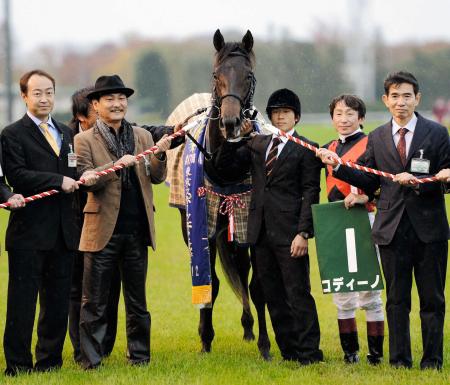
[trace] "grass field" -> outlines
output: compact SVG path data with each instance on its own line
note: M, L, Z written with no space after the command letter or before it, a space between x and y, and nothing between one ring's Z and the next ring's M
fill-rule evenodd
M188 253L181 236L178 211L167 206L168 188L159 185L155 189L157 211L156 215L158 251L149 253L148 303L152 316L152 334L151 339L152 361L148 367L131 367L126 362L125 354L126 346L123 301L120 308L118 336L114 351L99 370L84 372L72 361L72 348L68 337L64 349L64 366L60 371L52 373L25 375L14 378L0 377L0 384L109 384L259 384L391 384L450 384L450 346L449 311L447 310L444 350L444 368L443 372L429 371L419 371L418 366L421 355L421 339L417 297L415 287L411 317L411 331L414 366L411 370L391 369L387 363L387 337L385 343L385 359L383 364L377 367L371 367L364 361L351 367L343 363L337 328L336 311L330 295L322 295L314 244L310 243L312 289L317 303L322 335L321 345L326 362L300 368L294 363L282 362L271 330L270 335L274 357L272 363L260 360L256 344L243 342L240 321L241 311L239 303L220 272L221 282L220 294L215 306L214 321L216 335L212 353L205 355L199 353L200 343L197 333L198 311L190 304L190 270ZM7 259L3 249L0 261L0 329L3 333L6 311L7 273ZM299 130L304 135L322 144L334 137L334 132L330 127L309 126ZM367 352L364 314L358 311L358 322L362 358ZM0 215L1 229L6 229L8 212L2 211ZM4 355L0 353L0 370L5 368ZM450 291L447 284L446 295L450 298ZM321 202L325 201L323 188Z

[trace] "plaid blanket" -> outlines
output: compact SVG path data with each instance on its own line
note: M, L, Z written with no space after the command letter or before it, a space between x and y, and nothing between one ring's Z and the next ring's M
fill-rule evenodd
M185 146L184 144L172 150L167 151L167 171L166 184L168 184L170 188L169 197L169 205L173 207L185 208L185 197L183 177L183 154ZM166 125L174 125L184 121L184 119L198 109L203 107L207 107L211 105L211 93L195 93L179 104L167 119ZM201 115L192 118L190 121L196 120L205 115Z
M239 184L223 189L213 185L207 180L205 178L205 187L208 189L224 195L230 195L234 193L240 194L243 193L240 197L245 206L243 207L234 206L234 222L235 226L234 231L234 241L240 244L247 244L247 227L251 194L246 192L250 191L252 187L252 183L251 176ZM212 238L215 236L217 224L218 216L222 215L219 211L219 207L225 198L206 192L207 204L208 226L208 238Z

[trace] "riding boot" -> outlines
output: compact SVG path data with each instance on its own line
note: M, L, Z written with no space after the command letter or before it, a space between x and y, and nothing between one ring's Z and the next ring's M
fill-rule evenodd
M369 353L367 357L369 364L376 365L380 364L383 356L384 329L384 321L377 321L373 322L367 322L367 327L368 347Z
M359 362L359 358L358 353L359 349L358 336L356 322L355 317L350 319L338 319L339 331L341 344L344 354L344 361L347 363L355 363Z

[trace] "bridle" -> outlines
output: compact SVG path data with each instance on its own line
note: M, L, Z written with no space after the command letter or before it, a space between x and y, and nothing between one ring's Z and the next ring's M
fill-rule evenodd
M213 88L212 97L213 105L218 111L220 117L222 103L225 98L230 97L237 99L239 101L241 108L241 113L240 111L241 118L251 118L251 112L253 105L253 100L256 84L256 79L253 71L249 71L248 77L250 80L250 86L244 98L241 98L241 96L233 93L229 93L222 96L219 96L217 92L217 75L215 70L212 74L213 84ZM227 57L241 56L249 59L247 54L243 53L239 50L230 53ZM222 62L225 60L223 58Z

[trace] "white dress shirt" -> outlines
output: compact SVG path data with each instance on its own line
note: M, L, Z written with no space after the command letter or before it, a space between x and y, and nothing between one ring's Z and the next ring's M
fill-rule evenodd
M49 116L47 122L44 122L39 119L33 115L28 111L27 110L27 114L34 123L38 126L40 131L44 134L43 129L39 127L41 123L45 123L48 125L48 129L50 133L54 138L57 144L59 149L61 149L62 141L62 135L58 130L54 124L50 115Z
M272 136L270 144L267 148L266 153L265 159L267 160L268 155L273 145L273 140L276 136L277 137L282 141L278 144L277 158L279 157L281 152L285 145L288 141L288 138L283 136L278 136L274 134L272 134ZM292 136L294 134L295 130L295 127L288 132L286 133Z

